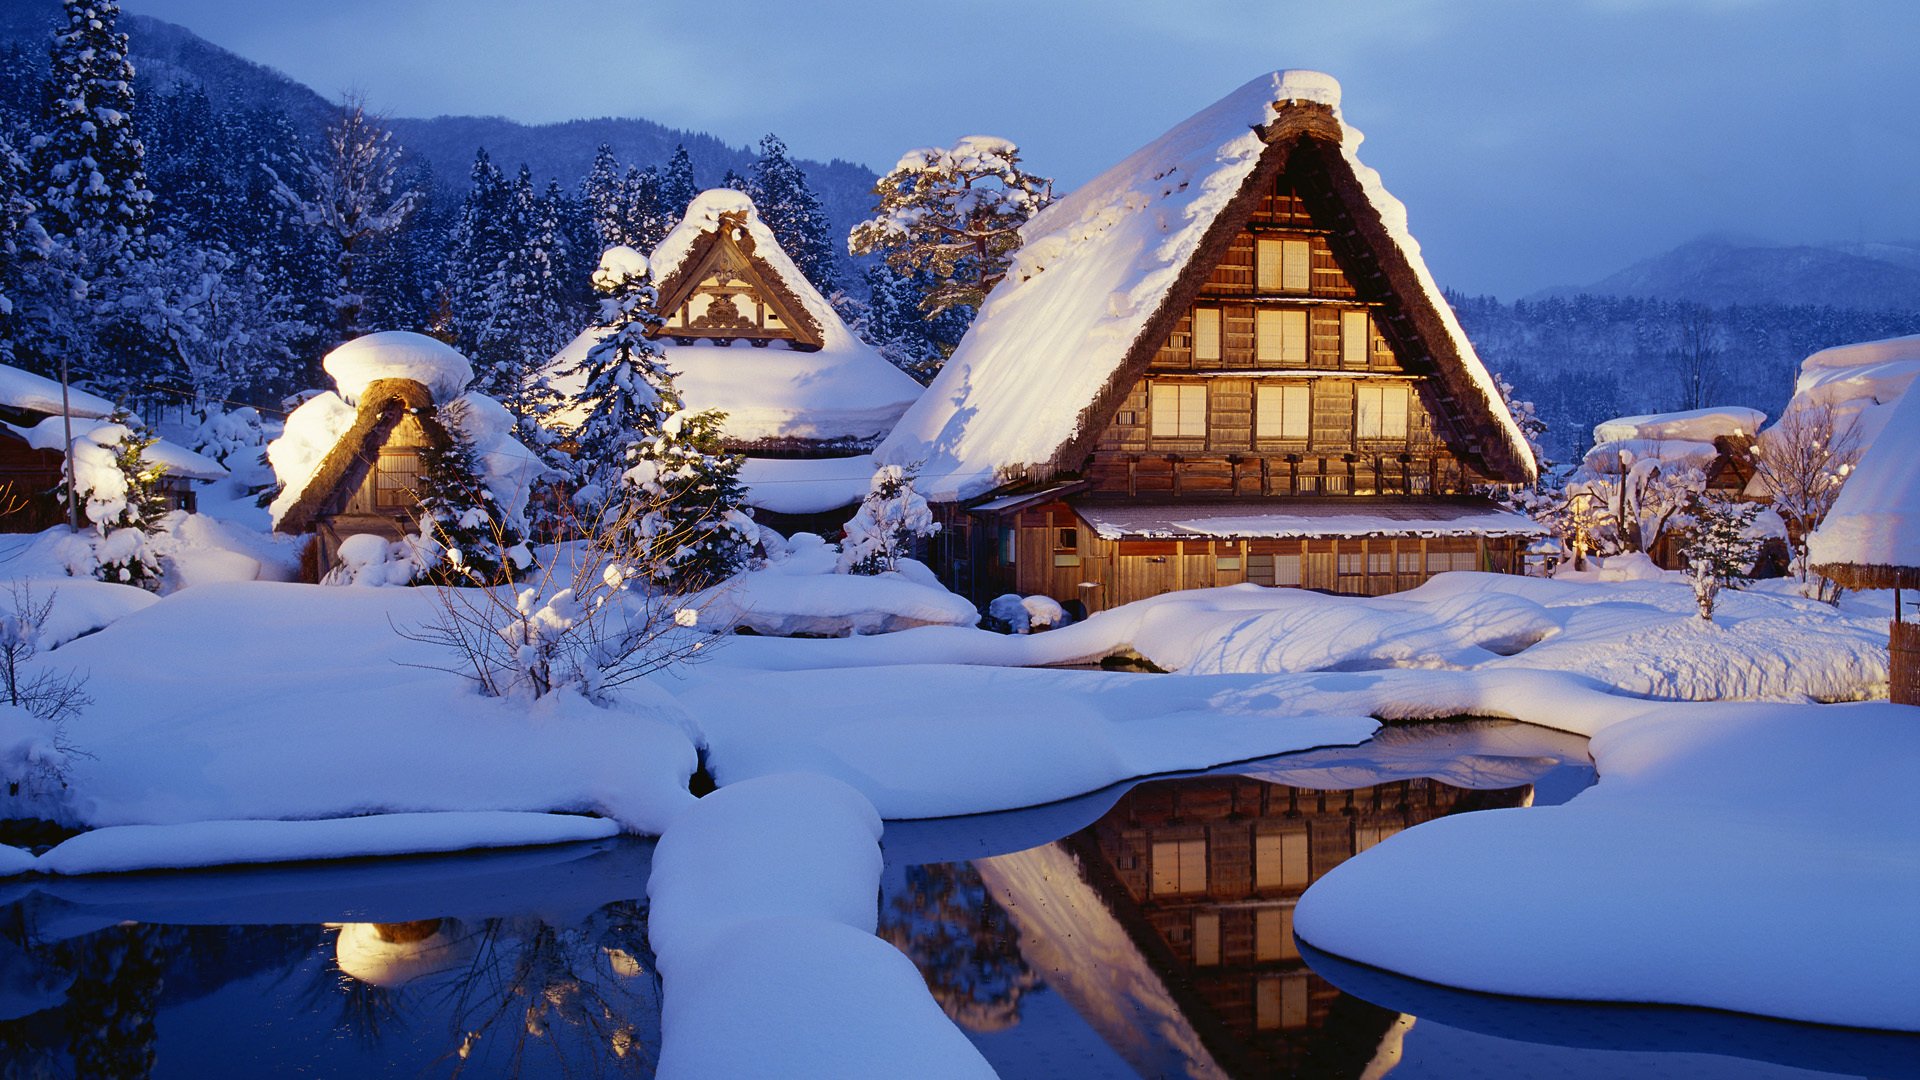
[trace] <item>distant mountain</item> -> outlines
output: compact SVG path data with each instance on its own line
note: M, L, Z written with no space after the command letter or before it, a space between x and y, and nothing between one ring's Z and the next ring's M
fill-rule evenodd
M1726 236L1707 236L1632 265L1612 275L1585 286L1551 288L1532 295L1527 300L1583 294L1648 299L1683 300L1714 306L1771 304L1786 305L1820 305L1870 311L1920 311L1920 243L1883 242L1786 245Z
M409 154L430 164L438 188L455 197L464 190L476 150L484 146L496 164L509 173L526 163L540 183L551 177L573 190L587 173L599 143L611 143L624 165L665 165L676 145L685 144L702 186L718 186L729 169L746 176L757 153L751 148L734 147L708 134L677 130L643 119L592 119L531 126L499 117L442 116L428 119L390 118L387 122ZM181 84L203 86L216 109L274 106L317 131L331 114L332 104L320 94L276 70L242 58L175 24L123 11L119 26L127 33L140 93L153 93ZM839 160L824 162L796 158L841 236L871 211L876 173L862 165ZM61 17L60 0L0 0L0 44L22 40L39 56L44 53L48 31Z

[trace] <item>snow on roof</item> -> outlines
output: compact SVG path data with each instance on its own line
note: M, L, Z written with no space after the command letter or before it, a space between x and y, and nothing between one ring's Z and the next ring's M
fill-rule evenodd
M1809 563L1817 567L1839 566L1905 568L1920 575L1920 394L1906 394L1894 408L1879 438L1861 458L1822 524L1808 538Z
M104 418L116 411L114 403L97 395L70 386L68 390L68 408L63 408L61 385L56 381L15 367L0 365L0 404L26 411L58 415L68 412L77 417Z
M1595 444L1631 440L1679 440L1709 443L1716 437L1730 435L1754 436L1766 420L1765 412L1745 406L1722 406L1683 411L1622 417L1603 421L1594 428Z
M1657 439L1625 438L1596 444L1584 456L1576 478L1584 479L1620 473L1623 456L1628 464L1645 461L1655 461L1666 467L1678 466L1706 470L1720 454L1712 442L1677 439Z
M824 513L860 502L869 490L877 466L870 454L847 457L823 458L748 458L743 461L739 478L749 489L746 501L754 508L782 514L805 514Z
M1273 499L1214 503L1112 504L1088 500L1070 500L1072 506L1103 540L1233 537L1277 538L1395 536L1418 537L1489 536L1538 536L1549 531L1525 515L1504 511L1482 500L1369 503L1345 499L1314 502L1291 500L1280 506Z
M159 438L143 454L144 460L163 465L168 476L206 481L218 480L229 476L228 470L217 462L178 444ZM63 451L66 445L66 419L57 415L43 420L31 428L16 428L35 449ZM84 439L107 445L116 445L126 429L121 425L97 418L79 418L77 414L72 426L73 438L77 441Z
M336 347L323 359L323 368L333 380L341 397L349 404L356 404L362 391L375 380L391 378L409 379L427 387L435 404L443 404L459 396L473 379L473 368L462 354L449 345L424 335L406 331L383 331L361 336Z
M880 462L900 464L923 462L921 478L929 499L968 499L994 489L1009 473L1042 466L1079 432L1082 412L1117 372L1222 213L1253 173L1267 147L1260 134L1282 103L1305 102L1330 107L1337 122L1340 85L1325 73L1293 70L1264 74L1192 117L1034 217L1023 229L1024 245L941 374L876 453ZM1341 123L1342 154L1384 229L1405 260L1517 461L1533 462L1523 436L1426 267L1406 226L1405 208L1355 156L1362 133Z
M718 188L696 196L679 225L656 248L650 261L657 286L677 274L702 235L720 227L723 213L753 240L753 254L800 303L822 336L822 348L803 352L779 343L757 348L740 341L724 347L707 340L681 346L664 336L654 343L663 350L688 410L718 409L727 413L724 434L734 440L792 439L870 441L885 435L922 391L921 386L856 337L832 307L791 261L744 193ZM584 384L584 373L578 370L592 346L606 331L598 326L581 333L548 363L551 384L565 396L576 399Z
M1897 402L1920 373L1920 335L1909 336L1835 347L1814 353L1804 359L1787 412L1810 405L1831 405L1837 422L1853 421L1863 448L1871 444L1885 426L1893 403Z

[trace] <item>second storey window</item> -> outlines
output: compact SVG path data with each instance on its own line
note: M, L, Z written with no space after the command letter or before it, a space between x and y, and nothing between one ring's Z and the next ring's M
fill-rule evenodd
M1156 382L1151 385L1150 406L1151 436L1155 438L1204 438L1207 430L1207 387L1201 383L1174 383Z
M1392 384L1388 385L1362 385L1357 388L1356 405L1356 436L1362 439L1405 439L1408 426L1408 394L1405 385Z
M1193 355L1197 362L1218 362L1222 355L1221 343L1222 315L1220 308L1195 308L1193 320Z
M1308 241L1267 237L1260 237L1256 244L1256 285L1259 292L1307 292L1311 289L1312 267L1311 245Z
M1304 440L1308 438L1310 419L1310 391L1307 385L1259 385L1256 389L1255 417L1257 438L1266 439Z
M1308 319L1306 310L1263 308L1256 312L1256 360L1263 363L1290 366L1306 366L1308 346Z
M1342 365L1350 369L1363 369L1369 366L1371 347L1371 320L1367 311L1344 311L1342 315Z

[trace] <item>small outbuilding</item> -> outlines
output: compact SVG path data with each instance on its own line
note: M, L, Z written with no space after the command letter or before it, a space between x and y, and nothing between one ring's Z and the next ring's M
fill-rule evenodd
M1891 411L1885 425L1846 482L1828 515L1808 539L1808 555L1813 571L1849 589L1893 589L1894 615L1890 628L1889 698L1896 703L1920 706L1920 624L1903 619L1901 590L1920 588L1920 394L1907 393Z

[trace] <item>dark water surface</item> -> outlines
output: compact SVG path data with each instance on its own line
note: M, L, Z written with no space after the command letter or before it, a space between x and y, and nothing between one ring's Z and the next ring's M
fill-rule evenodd
M1292 908L1308 886L1341 862L1399 831L1451 813L1563 803L1595 780L1583 740L1505 721L1390 727L1367 746L1310 752L1193 776L1145 781L1032 811L888 825L881 933L917 962L937 998L1004 1077L1653 1078L1920 1076L1920 1039L1787 1024L1697 1010L1587 1006L1506 999L1446 990L1301 951L1292 934ZM1434 889L1473 889L1473 881L1433 881Z

